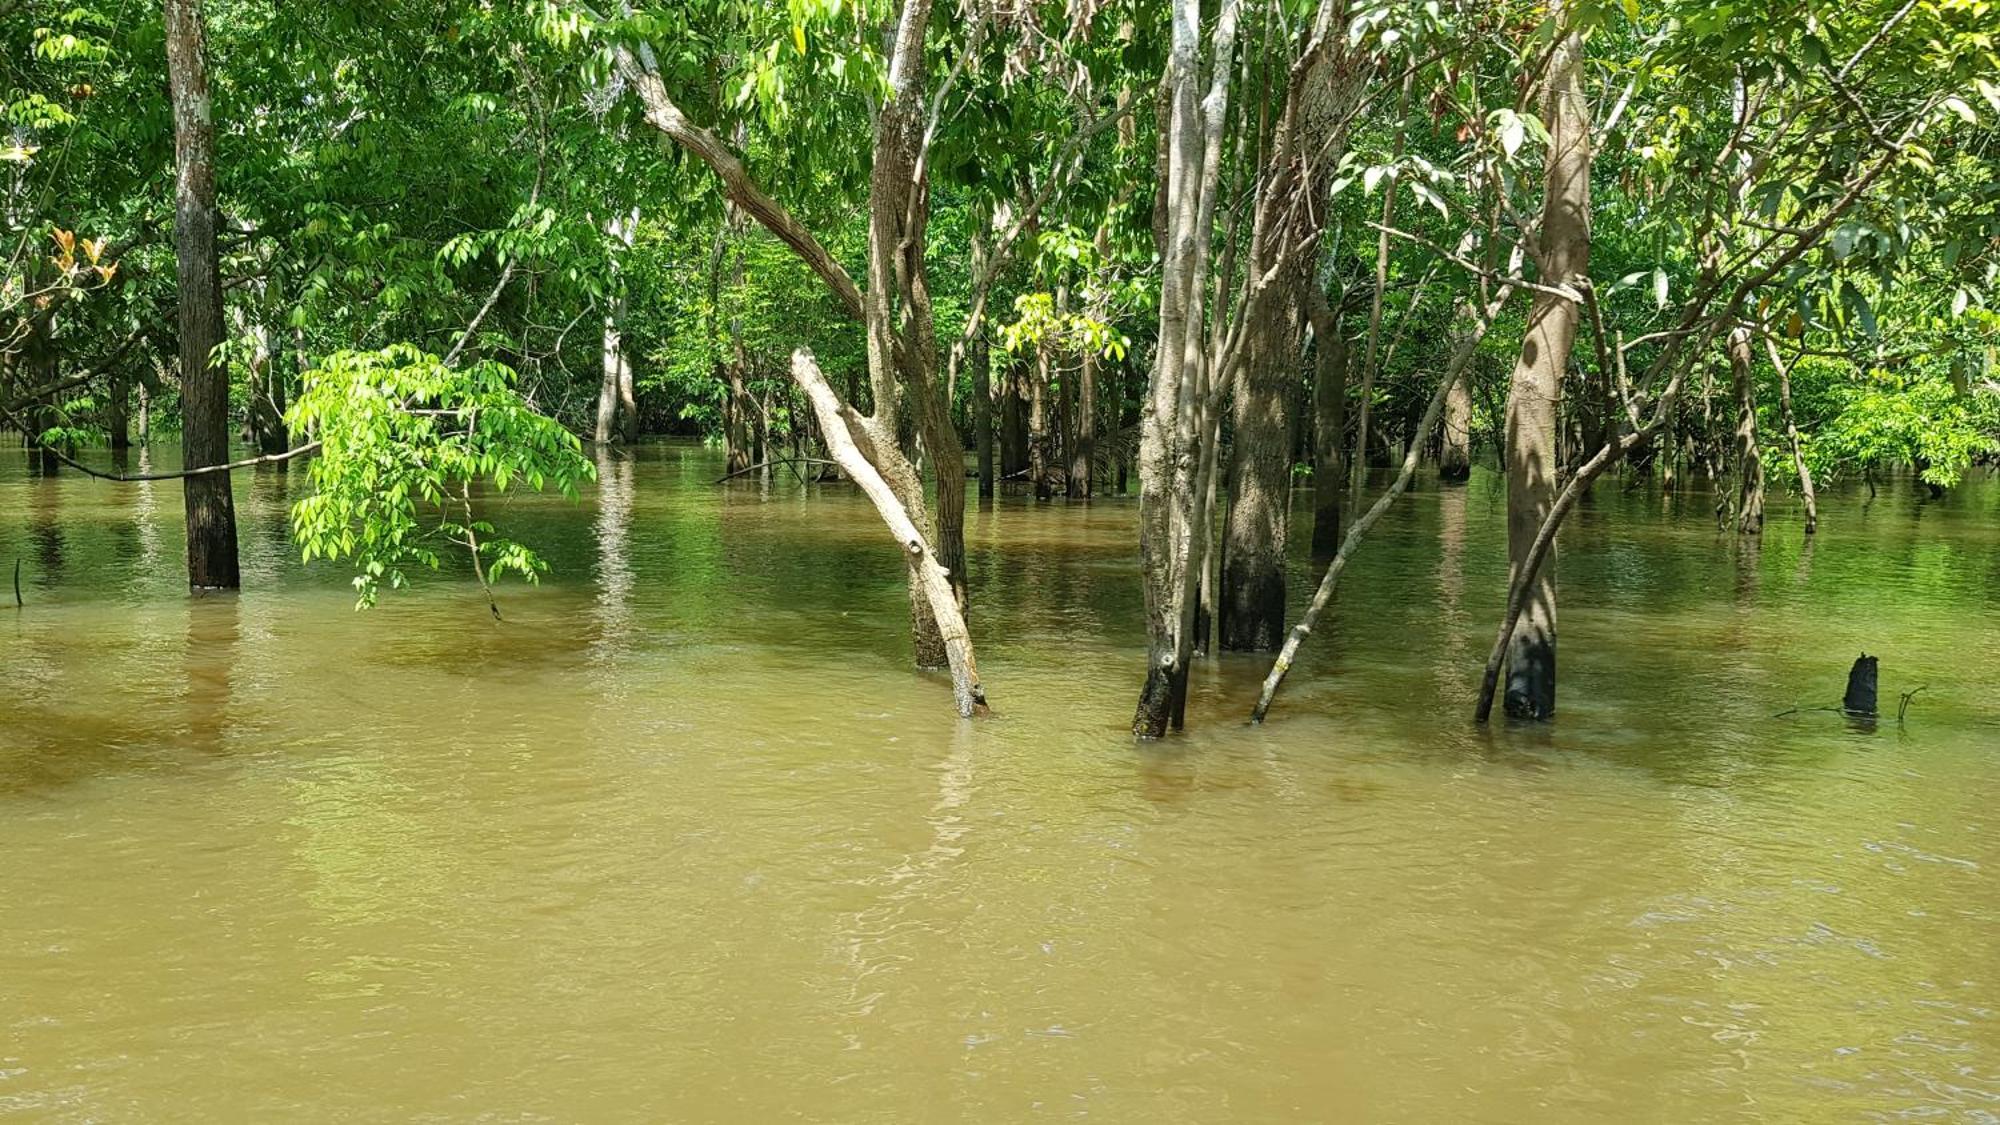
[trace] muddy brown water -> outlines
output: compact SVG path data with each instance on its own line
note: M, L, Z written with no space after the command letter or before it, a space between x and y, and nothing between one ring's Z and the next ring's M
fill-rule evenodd
M1813 544L1781 501L1759 550L1715 531L1707 497L1603 488L1563 542L1560 721L1479 731L1467 719L1502 597L1502 497L1490 472L1460 490L1423 486L1374 533L1266 727L1243 725L1264 662L1236 656L1200 666L1187 736L1140 748L1125 733L1143 662L1131 501L1043 505L1013 497L969 516L976 642L996 715L960 724L943 680L906 671L906 611L895 550L851 490L779 479L718 485L712 452L667 444L614 463L580 505L526 497L493 505L495 520L543 549L555 571L542 587L503 586L497 625L465 574L430 575L359 614L339 568L299 565L283 521L304 474L239 474L245 592L189 599L182 586L179 488L30 477L18 450L0 456L0 570L21 559L24 609L0 606L0 1112L25 1120L1245 1121L1995 1120L2000 1093L2000 485L1979 480L1935 503L1908 487L1830 494ZM1881 655L1884 704L1919 686L1907 723L1857 727L1828 712L1773 713L1839 701L1846 665L1863 649Z

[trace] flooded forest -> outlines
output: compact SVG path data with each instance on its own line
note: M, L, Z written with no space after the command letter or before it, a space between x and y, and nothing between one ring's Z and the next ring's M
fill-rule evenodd
M2000 7L1991 0L451 0L0 0L0 1116L24 1120L1147 1121L1991 1121L2000 1105Z

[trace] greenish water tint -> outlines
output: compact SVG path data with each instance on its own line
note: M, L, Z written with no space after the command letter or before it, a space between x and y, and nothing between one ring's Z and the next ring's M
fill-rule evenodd
M1602 489L1563 541L1560 722L1482 732L1467 721L1502 597L1502 510L1496 479L1414 493L1371 537L1266 727L1243 726L1264 660L1230 657L1200 666L1186 738L1141 749L1125 733L1143 659L1131 502L1041 506L1012 498L969 517L975 633L996 716L960 725L943 680L907 672L900 565L869 509L845 487L732 482L706 450L663 445L611 464L583 505L515 498L494 513L556 566L542 588L503 587L500 625L464 574L435 578L357 614L343 572L297 564L283 512L304 474L240 474L245 593L189 599L182 586L179 487L30 478L18 451L0 457L0 568L22 559L24 609L0 611L0 1105L23 1120L958 1120L1773 1121L2000 1117L2000 485L1979 480L1935 503L1906 487L1826 497L1817 544L1779 504L1761 550L1714 531L1709 498ZM1775 711L1838 702L1847 664L1863 649L1881 656L1885 703L1922 684L1908 724L1858 728L1831 714Z

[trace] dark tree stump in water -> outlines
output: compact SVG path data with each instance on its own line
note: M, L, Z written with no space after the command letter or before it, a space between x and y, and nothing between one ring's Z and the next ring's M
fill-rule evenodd
M1847 687L1843 703L1843 710L1850 715L1873 717L1878 714L1878 658L1863 653L1854 663L1850 670Z

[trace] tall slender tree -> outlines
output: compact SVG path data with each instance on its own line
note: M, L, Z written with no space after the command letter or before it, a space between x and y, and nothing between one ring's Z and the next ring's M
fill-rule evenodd
M1510 579L1525 567L1538 532L1552 510L1557 495L1558 421L1562 381L1579 328L1580 304L1563 287L1587 282L1590 229L1591 122L1581 84L1582 38L1568 0L1554 0L1549 17L1558 24L1560 37L1550 58L1543 98L1543 118L1549 144L1536 266L1540 283L1534 294L1518 361L1512 375L1506 415L1508 528ZM1550 718L1556 705L1556 580L1554 564L1539 568L1509 649L1505 709L1511 717L1535 719Z
M229 461L228 368L214 352L225 336L217 237L216 132L205 64L205 31L200 0L164 0L165 40L175 135L176 251L185 467L203 470ZM235 514L228 471L191 474L184 481L189 585L199 589L234 589L240 585Z

